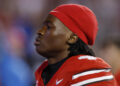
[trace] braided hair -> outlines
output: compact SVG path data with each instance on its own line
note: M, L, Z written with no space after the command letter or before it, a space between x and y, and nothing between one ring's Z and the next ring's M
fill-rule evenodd
M70 48L68 49L70 52L68 56L69 57L82 54L84 55L88 55L95 56L95 54L92 49L89 48L87 44L85 44L79 37L77 41L75 42L77 43L72 44L68 44L70 45Z

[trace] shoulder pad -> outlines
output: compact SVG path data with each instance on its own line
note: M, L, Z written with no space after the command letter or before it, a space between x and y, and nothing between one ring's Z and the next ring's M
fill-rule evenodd
M94 69L102 69L111 68L110 65L108 65L105 61L98 57L91 56L85 55L80 55L78 56L74 56L69 59L67 63L66 61L67 65L68 66L66 66L70 73L71 72L78 73L84 71Z

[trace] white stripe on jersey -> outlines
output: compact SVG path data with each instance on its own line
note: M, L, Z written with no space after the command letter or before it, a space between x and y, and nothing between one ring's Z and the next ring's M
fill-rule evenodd
M36 86L38 86L38 82L40 81L36 80Z
M85 59L92 60L96 60L97 58L93 56L81 56L77 58L80 60Z
M108 75L110 76L105 76L94 78L82 81L71 85L72 86L80 86L92 83L102 81L106 80L110 80L113 79L113 75Z
M96 70L92 70L83 72L72 76L72 80L73 80L82 76L93 74L103 72L108 72L112 69L98 69Z

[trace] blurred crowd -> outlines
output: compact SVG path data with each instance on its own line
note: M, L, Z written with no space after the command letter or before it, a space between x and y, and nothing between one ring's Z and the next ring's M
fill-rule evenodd
M0 86L35 86L34 72L35 70L41 63L44 59L43 57L37 54L35 50L34 43L35 38L37 29L41 27L44 20L47 16L50 10L61 4L71 3L75 3L85 5L91 9L92 9L95 14L96 14L99 24L99 31L96 39L96 43L94 47L93 48L96 54L96 56L99 56L106 60L113 68L113 72L118 79L120 76L120 15L120 10L119 12L120 6L120 1L118 0L0 0Z

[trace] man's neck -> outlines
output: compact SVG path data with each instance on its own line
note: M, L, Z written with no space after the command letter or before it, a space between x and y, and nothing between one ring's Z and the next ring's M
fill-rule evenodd
M60 52L54 56L48 58L48 64L54 64L64 59L65 57L66 59L69 53L69 51L63 51L65 52Z

